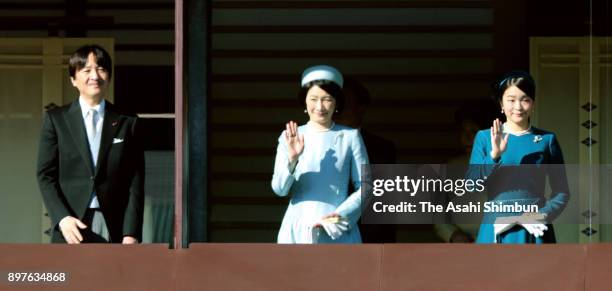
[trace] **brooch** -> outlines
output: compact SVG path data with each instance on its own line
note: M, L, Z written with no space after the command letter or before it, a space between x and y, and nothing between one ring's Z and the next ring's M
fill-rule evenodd
M542 141L542 137L540 135L536 135L533 140L534 143L538 143L538 142Z

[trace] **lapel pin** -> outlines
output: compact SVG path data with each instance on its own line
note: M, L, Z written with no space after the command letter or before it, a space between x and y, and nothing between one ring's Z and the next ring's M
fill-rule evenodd
M113 121L112 126L114 127L118 125L118 122L117 121Z

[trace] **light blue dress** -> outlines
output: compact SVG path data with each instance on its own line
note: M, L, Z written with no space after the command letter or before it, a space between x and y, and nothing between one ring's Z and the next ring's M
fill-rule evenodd
M487 185L488 199L497 203L512 204L516 202L522 205L535 204L539 205L539 213L547 213L547 221L551 222L562 212L569 200L570 195L564 166L535 166L547 164L564 164L562 152L557 139L553 133L540 129L532 128L531 132L519 136L510 134L506 151L495 162L490 156L491 146L490 129L482 130L478 132L475 139L470 160L469 178L475 179L487 177ZM497 243L548 243L555 242L554 232L551 224L547 224L549 228L542 237L536 238L528 233L522 226L516 226L497 236ZM493 223L497 217L507 215L521 215L516 213L504 214L488 212L484 214L476 243L495 243ZM546 176L549 177L550 187L552 192L549 199L544 196ZM520 165L526 165L533 164L531 166L516 167Z
M349 219L349 230L337 239L333 240L322 230L318 240L319 243L360 243L361 239L357 223L361 213L361 166L368 163L367 152L358 130L343 125L335 124L327 131L318 131L310 123L298 127L298 133L304 135L304 149L293 172L290 171L284 131L279 137L273 177L271 184L273 191L280 196L285 196L291 194L290 202L283 219L278 236L278 243L311 243L313 224L322 217L331 213L336 213ZM350 184L356 191L348 193Z

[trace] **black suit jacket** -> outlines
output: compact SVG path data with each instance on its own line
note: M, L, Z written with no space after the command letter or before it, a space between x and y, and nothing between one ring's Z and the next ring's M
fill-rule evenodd
M395 144L391 141L362 129L361 132L360 130L365 145L367 149L368 157L370 164L396 164L396 149Z
M130 114L121 113L110 102L106 101L97 165L94 169L90 151L84 121L78 100L70 104L49 110L44 115L40 139L37 168L38 183L53 226L52 242L65 242L58 226L60 220L66 216L73 216L82 220L89 205L92 192L96 191L101 210L105 218L111 242L121 243L123 236L130 235L141 241L144 197L144 155L136 133L137 116Z
M370 164L396 164L396 149L395 144L391 141L362 129L360 132L366 147ZM395 225L389 224L362 224L360 219L358 226L359 227L363 243L392 243L396 242L396 229Z

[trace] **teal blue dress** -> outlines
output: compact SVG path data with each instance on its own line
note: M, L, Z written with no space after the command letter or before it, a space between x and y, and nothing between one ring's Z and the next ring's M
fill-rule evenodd
M558 141L554 133L540 129L532 127L531 131L522 135L509 135L507 148L500 158L493 160L490 156L491 146L490 129L482 130L478 132L475 138L470 161L468 176L473 179L485 179L486 183L489 202L500 204L538 205L538 212L546 214L549 223L559 215L568 203L570 195L565 171L563 155ZM495 238L493 228L493 224L498 217L523 214L519 213L484 212L483 221L480 227L476 243L512 243L516 244L533 243L538 244L555 242L554 230L550 224L542 237L536 238L521 226L517 225ZM549 177L550 188L552 192L549 199L544 196L546 176ZM552 167L544 165L558 164Z

